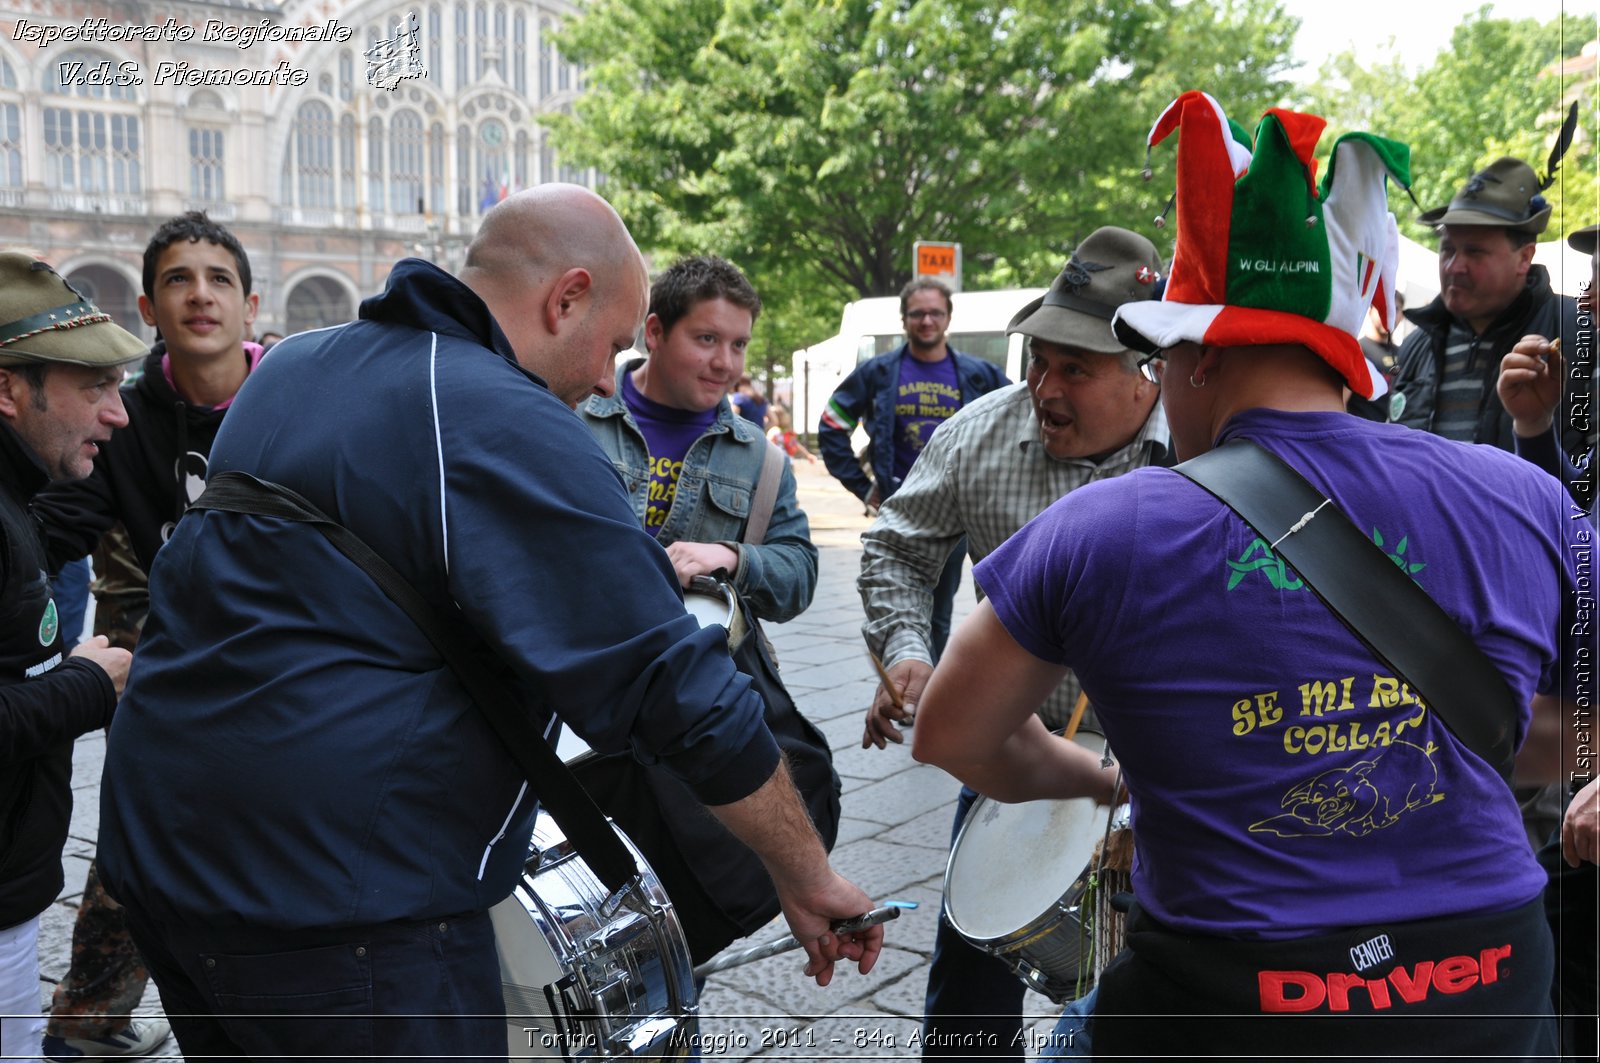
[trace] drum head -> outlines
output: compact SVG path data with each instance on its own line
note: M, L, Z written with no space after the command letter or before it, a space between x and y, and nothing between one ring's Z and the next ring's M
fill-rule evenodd
M980 796L972 807L953 848L945 878L945 902L950 923L961 933L974 941L998 943L1054 909L1085 870L1106 827L1110 810L1087 798L1006 804Z
M731 601L719 594L703 593L697 590L686 590L684 594L684 603L687 610L697 621L701 627L718 624L726 628L730 626L734 609Z

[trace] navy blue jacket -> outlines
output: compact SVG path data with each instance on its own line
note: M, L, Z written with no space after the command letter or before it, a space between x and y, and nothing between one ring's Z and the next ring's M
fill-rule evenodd
M266 518L190 510L151 568L151 612L108 752L102 796L101 869L114 896L159 922L299 928L357 926L480 910L509 895L527 853L535 795L453 675L412 622L313 528ZM663 762L709 804L749 795L775 770L778 750L762 721L762 704L730 662L719 631L687 617L667 555L640 527L614 468L580 419L516 361L506 337L475 293L430 264L405 259L355 323L290 337L246 380L212 447L211 470L239 469L293 488L366 541L430 601L459 603L487 663L505 672L541 719L549 707L593 747Z
M876 480L880 490L880 502L890 497L900 484L893 474L895 409L900 361L910 345L904 343L893 350L862 363L835 389L819 426L819 446L828 471L857 497L866 500ZM986 393L1012 383L999 368L981 358L949 349L949 356L954 360L963 407ZM849 438L855 427L861 422L872 445L872 479L860 467Z

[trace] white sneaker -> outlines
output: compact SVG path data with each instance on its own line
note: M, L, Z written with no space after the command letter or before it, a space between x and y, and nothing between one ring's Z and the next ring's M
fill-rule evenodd
M45 1059L61 1063L93 1057L144 1056L166 1039L170 1033L170 1024L164 1018L138 1017L131 1020L126 1028L99 1038L65 1038L48 1035L43 1038L43 1054Z

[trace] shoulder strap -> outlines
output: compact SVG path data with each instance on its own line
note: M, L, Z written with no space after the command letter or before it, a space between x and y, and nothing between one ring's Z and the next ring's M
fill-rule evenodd
M785 454L783 450L774 443L767 441L759 478L752 498L749 516L742 542L748 545L761 545L770 522L777 496Z
M1338 508L1284 461L1248 440L1236 439L1173 468L1228 505L1262 536L1346 626L1416 692L1435 715L1475 753L1510 779L1518 704L1503 676L1459 625Z
M609 891L620 892L629 886L638 874L634 861L603 814L535 726L531 716L517 709L518 698L493 676L473 664L474 649L462 633L468 624L454 604L444 609L430 605L409 582L353 532L333 520L291 489L231 469L214 474L191 507L257 515L310 524L373 579L388 598L404 611L440 653L534 786L534 792Z

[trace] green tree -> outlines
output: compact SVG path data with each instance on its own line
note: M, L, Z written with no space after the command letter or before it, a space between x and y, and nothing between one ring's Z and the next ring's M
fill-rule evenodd
M769 309L758 326L757 343L770 360L831 333L844 300L896 292L910 276L912 242L920 238L961 242L969 287L1047 282L1075 242L1101 224L1115 223L1157 234L1152 221L1171 191L1170 157L1153 188L1138 180L1144 137L1159 110L1185 88L1202 87L1248 112L1280 101L1294 23L1273 0L732 0L592 0L560 31L561 52L588 67L588 86L571 115L551 119L559 153L608 175L606 190L645 248L663 257L712 249L750 271Z
M1578 78L1561 70L1562 61L1576 56L1596 35L1596 16L1567 14L1544 24L1532 19L1490 18L1486 7L1467 17L1454 31L1450 46L1412 80L1396 64L1364 70L1348 55L1337 57L1322 69L1322 81L1313 91L1331 119L1343 128L1369 128L1411 145L1416 200L1424 210L1446 203L1469 176L1505 154L1524 159L1543 176L1558 129L1571 102L1579 102L1580 129L1557 173L1557 181L1545 194L1554 206L1549 236L1553 238L1599 219L1600 193L1597 189L1595 128L1596 84L1594 67ZM1398 195L1390 199L1404 233L1428 242L1433 235L1415 220L1420 209Z

